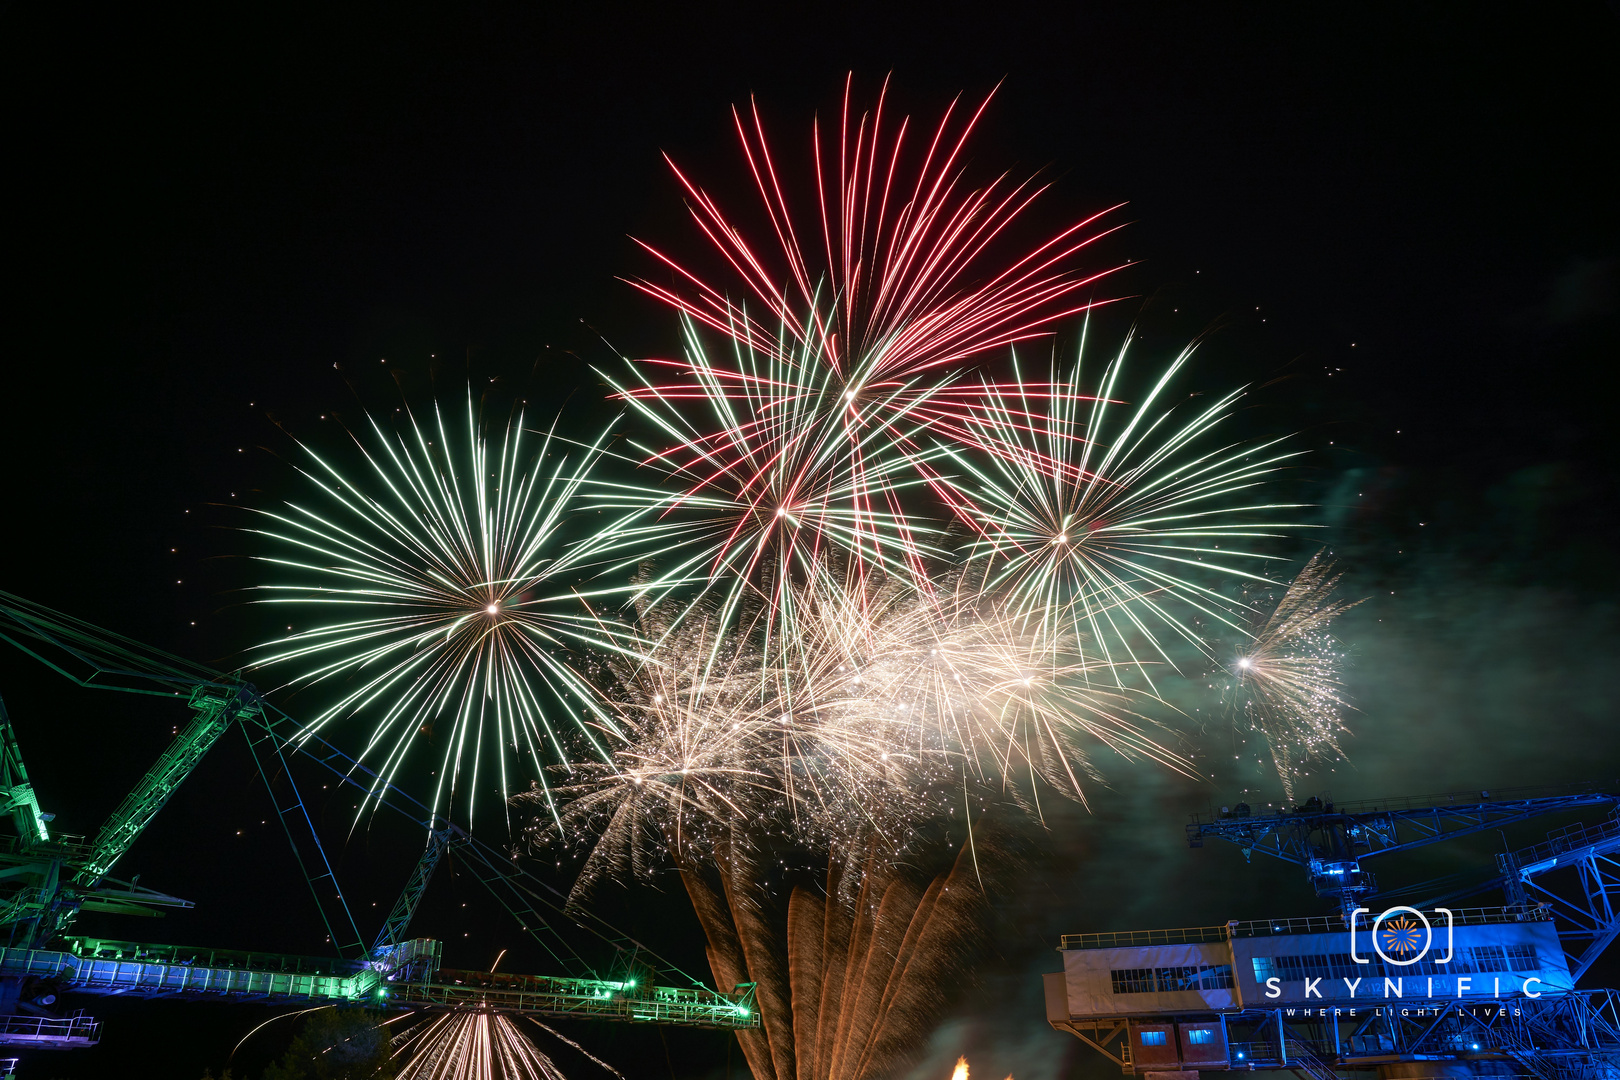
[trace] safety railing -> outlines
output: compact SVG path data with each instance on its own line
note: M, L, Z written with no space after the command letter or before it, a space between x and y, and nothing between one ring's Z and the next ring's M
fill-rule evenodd
M98 1043L100 1035L100 1021L83 1013L78 1013L73 1016L64 1018L22 1015L0 1016L0 1045L52 1047L86 1047Z
M732 1029L754 1028L760 1023L751 985L729 995L706 990L680 990L657 987L639 989L608 981L524 977L520 984L479 985L466 983L405 984L386 988L389 1004L423 1003L447 1007L486 1009L511 1014L610 1018L623 1021L680 1024L686 1026Z
M1061 951L1221 942L1226 941L1229 936L1227 925L1154 930L1124 931L1063 935L1061 939Z
M1511 873L1521 867L1533 866L1560 855L1582 849L1600 846L1620 838L1620 817L1614 817L1596 825L1577 823L1549 833L1546 841L1509 853L1502 853L1497 856L1500 868L1505 873Z
M1185 928L1105 932L1065 935L1061 937L1060 950L1081 950L1222 942L1234 938L1331 933L1344 933L1348 926L1345 915L1323 915L1282 919L1233 921L1223 925ZM1551 909L1546 903L1514 906L1461 908L1452 909L1451 924L1455 926L1482 925L1549 921L1552 917ZM1368 911L1356 916L1357 930L1369 929L1382 912ZM1437 922L1446 917L1430 912L1429 917Z

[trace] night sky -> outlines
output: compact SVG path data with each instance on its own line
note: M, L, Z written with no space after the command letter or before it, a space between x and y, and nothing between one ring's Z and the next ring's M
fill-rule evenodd
M7 273L0 417L5 467L0 587L198 661L234 668L265 627L241 591L255 579L247 512L296 491L292 437L341 450L344 422L439 392L528 401L531 415L609 416L590 365L677 350L674 318L617 279L654 271L629 236L688 251L698 245L661 151L724 192L743 179L727 108L755 94L778 145L802 148L813 113L834 109L848 70L870 91L892 71L896 101L929 121L958 93L998 92L974 146L975 166L1053 179L1037 217L1049 229L1119 202L1129 223L1096 253L1097 265L1133 264L1114 279L1115 318L1167 349L1215 327L1195 376L1212 387L1269 382L1256 418L1313 451L1299 474L1360 606L1344 622L1356 736L1327 784L1340 799L1620 776L1613 369L1620 330L1620 213L1613 162L1620 9L1610 5L936 5L927 13L826 5L777 8L385 6L293 13L280 6L160 12L10 4L1 9ZM982 1074L1031 1080L1110 1073L1042 1022L1038 980L1060 933L1318 912L1305 884L1284 867L1245 868L1235 850L1184 850L1184 817L1261 779L1233 770L1204 785L1102 760L1110 781L1090 812L1057 810L1022 887L1002 900L984 961L916 1076L944 1078L958 1051ZM89 925L106 936L318 952L323 942L239 741L221 744L120 867L200 905L162 923ZM7 650L0 683L41 800L67 832L92 832L185 717L164 703L79 691ZM26 1063L24 1076L89 1077L144 1060L143 1074L195 1078L270 1013L255 1008L87 1001L109 1024L99 1050ZM725 1077L722 1036L573 1025L566 1030L632 1076ZM470 883L446 876L417 925L447 940L447 963L482 967L509 944L525 970L542 968ZM604 910L698 971L697 930L677 885L604 897ZM409 831L381 827L345 841L357 910L388 906L412 859ZM254 1074L280 1045L269 1036L237 1059ZM349 819L336 803L324 809L341 844ZM559 1050L571 1077L592 1072Z

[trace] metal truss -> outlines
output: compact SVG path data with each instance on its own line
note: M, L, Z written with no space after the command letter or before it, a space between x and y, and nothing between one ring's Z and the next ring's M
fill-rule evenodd
M1541 900L1549 905L1557 921L1573 978L1578 980L1620 933L1620 918L1617 914L1616 896L1620 896L1620 815L1594 826L1578 824L1550 833L1545 842L1498 856L1502 884L1512 899L1523 901ZM1574 870L1573 881L1563 871Z
M196 715L89 843L76 836L50 836L50 815L41 813L13 732L0 704L0 812L11 817L17 836L0 838L0 1003L9 1013L21 993L48 991L190 1000L302 1002L365 1001L379 1008L438 1007L743 1029L760 1025L751 984L720 993L664 961L659 966L691 980L692 988L654 986L643 958L656 953L586 912L566 910L567 896L515 863L515 857L467 834L268 703L240 676L214 671L0 591L0 638L82 687L158 696L189 704ZM339 958L326 959L62 937L80 910L147 914L152 907L191 907L189 902L109 877L108 872L232 723L240 726ZM295 756L425 828L429 842L370 950L365 948L290 766ZM568 974L564 976L499 976L439 971L439 943L404 937L436 867L446 856L479 881ZM0 1045L43 1039L51 1045L80 1045L94 1021L0 1015ZM618 979L599 979L558 929L569 922L613 949Z
M1361 1004L1253 1010L1220 1014L1227 1031L1231 1068L1258 1070L1291 1069L1317 1080L1336 1080L1341 1073L1412 1060L1509 1061L1517 1064L1519 1074L1545 1080L1620 1080L1620 1000L1614 990L1590 990L1460 1003L1441 1000L1398 1003L1375 1000ZM1072 1021L1063 1026L1103 1052L1126 1072L1132 1071L1128 1055L1108 1050L1109 1041L1123 1032L1125 1020L1092 1022ZM1077 1026L1091 1029L1092 1038L1074 1030ZM1155 1022L1174 1018L1154 1016Z
M1305 867L1318 896L1336 898L1346 913L1377 891L1374 877L1361 867L1359 860L1448 840L1489 829L1504 827L1550 813L1620 805L1620 782L1549 788L1525 788L1445 793L1418 797L1337 804L1314 798L1299 807L1254 816L1243 804L1215 816L1196 815L1186 829L1189 847L1200 848L1208 838L1236 844L1250 860L1256 853Z
M153 999L202 1000L288 1004L361 1002L383 1009L441 1007L560 1017L583 1017L713 1028L752 1028L760 1025L752 983L728 993L640 984L635 980L608 980L439 970L437 943L423 940L399 943L394 949L399 965L261 952L202 949L86 938L68 938L69 950L0 949L0 977L48 984L61 992ZM0 1017L0 1042L45 1034L58 1039L83 1039L95 1022L81 1015L73 1022L45 1017ZM21 1025L15 1033L5 1025Z

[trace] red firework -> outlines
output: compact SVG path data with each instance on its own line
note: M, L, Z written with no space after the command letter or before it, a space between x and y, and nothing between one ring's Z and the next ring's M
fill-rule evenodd
M802 505L811 521L837 522L837 537L818 527L787 546L795 549L808 538L846 550L860 568L873 561L921 575L919 541L896 489L922 484L945 513L977 529L982 518L953 481L948 446L998 454L1004 447L985 444L982 421L998 400L1031 400L1030 426L1046 426L1041 400L1073 389L1018 381L1003 385L966 369L975 357L1048 332L1054 323L1094 306L1088 291L1111 270L1088 274L1077 267L1079 254L1111 229L1094 228L1103 213L1079 221L1029 250L1012 250L1009 230L1048 187L1030 180L1014 184L1005 173L986 186L969 186L962 155L991 98L967 114L953 101L930 138L908 140L910 119L886 120L886 82L873 110L857 114L851 81L846 86L836 137L827 139L819 121L812 127L814 213L795 212L755 105L733 114L743 153L775 242L756 248L716 201L671 162L699 228L736 275L728 291L649 245L642 245L673 272L674 284L631 283L681 312L693 325L683 360L641 360L619 394L662 433L644 460L686 491L688 498L662 502L657 516L723 505L729 534L711 548L711 574L730 562L741 543L759 550L780 538L781 516ZM721 332L735 347L707 350L695 331L700 325Z
M989 95L964 119L959 118L960 97L947 110L920 155L908 154L909 117L885 126L886 80L873 110L855 115L852 80L847 80L836 139L824 139L819 119L811 130L816 196L814 215L806 218L791 207L756 105L732 113L745 158L776 242L772 249L753 247L713 198L670 161L698 226L742 281L745 295L761 301L771 320L764 324L745 312L741 299L648 244L642 246L673 271L680 284L669 288L638 279L631 284L710 327L765 352L790 352L784 333L816 352L847 382L868 393L910 382L920 375L1047 332L1054 323L1093 306L1079 295L1113 270L1085 273L1075 265L1078 254L1112 229L1092 228L1115 207L1079 221L1019 256L998 258L998 242L1050 185L1029 180L1012 184L1006 172L984 187L967 186L962 151L994 94Z

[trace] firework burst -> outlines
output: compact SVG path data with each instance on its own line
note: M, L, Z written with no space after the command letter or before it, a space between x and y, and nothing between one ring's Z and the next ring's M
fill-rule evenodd
M544 800L547 811L530 836L537 842L595 840L575 892L602 878L648 874L670 856L680 865L709 855L715 823L747 820L758 825L757 808L777 800L780 789L765 733L776 723L777 714L763 694L760 664L716 619L685 611L678 627L668 624L661 609L649 609L641 623L658 635L657 661L641 665L627 661L607 665L601 677L619 684L619 692L608 695L613 717L599 734L614 745L610 760L580 763L570 770L569 781L554 792L537 787L513 801L530 805Z
M595 444L568 456L549 435L533 438L517 415L503 432L486 432L470 400L460 428L436 408L427 427L410 417L403 430L392 432L368 417L370 439L355 438L367 468L354 475L305 446L310 463L301 469L316 498L261 513L270 523L254 531L280 544L284 554L260 556L283 581L261 587L262 602L314 623L259 648L257 663L289 671L294 685L337 688L336 699L308 723L309 734L341 721L363 719L367 729L358 760L375 764L374 796L399 777L414 749L425 743L436 760L433 799L437 811L461 793L470 825L480 789L498 786L504 799L524 773L544 782L543 762L570 759L565 733L592 737L607 724L593 688L570 658L585 649L613 654L633 649L625 628L600 617L573 583L579 571L563 538L564 521L599 450Z
M1149 737L1127 695L1094 687L1101 663L1086 655L1074 635L1058 638L1037 634L1003 599L970 586L959 573L940 578L932 595L921 595L901 584L801 590L794 643L781 663L785 699L808 699L813 733L839 752L810 755L810 760L869 762L866 775L881 776L887 785L919 791L934 786L942 775L986 788L1032 794L1044 784L1083 801L1082 777L1090 774L1089 746L1100 746L1128 758L1143 756L1180 768L1182 760ZM875 808L890 801L883 784L856 801ZM876 763L854 751L868 741L879 755ZM864 790L864 784L837 784L831 790Z
M611 763L582 764L556 793L562 808L531 836L537 844L583 840L590 848L580 886L604 877L647 872L670 859L682 867L712 860L718 847L736 842L740 822L752 847L776 841L801 849L847 851L873 841L898 858L929 824L949 817L962 803L1001 798L1035 810L1042 785L1083 800L1090 746L1101 746L1127 757L1144 757L1186 771L1186 761L1154 740L1124 694L1088 686L1091 665L1076 646L1055 657L1052 643L975 592L951 586L925 597L905 585L845 580L833 587L829 575L792 588L793 627L772 650L717 618L674 607L648 609L638 630L659 643L652 664L618 663L612 731L600 737L616 746ZM519 801L550 798L539 790Z
M1264 735L1287 797L1293 800L1295 780L1302 764L1325 756L1342 757L1339 739L1344 730L1343 711L1351 707L1344 697L1341 673L1344 657L1341 647L1329 632L1332 620L1363 601L1334 600L1332 595L1340 579L1331 561L1320 552L1309 560L1231 667L1236 704L1250 728Z
M1101 215L1086 218L1028 250L1006 257L1002 239L1046 189L1046 185L1009 182L1006 173L984 187L970 187L962 165L965 147L992 98L968 110L953 102L932 134L909 140L910 120L886 117L887 83L870 112L859 111L850 79L835 132L825 134L819 119L811 130L814 211L807 215L793 204L756 105L732 113L747 166L770 226L773 247L756 249L713 198L670 161L698 227L769 321L751 319L741 299L649 245L643 245L677 277L673 288L638 280L632 284L708 326L747 343L779 342L785 334L808 346L856 393L903 386L920 374L986 353L1034 335L1088 305L1078 297L1102 276L1075 269L1076 256L1106 232L1094 228Z
M634 385L610 384L654 434L653 444L633 440L637 467L656 477L654 485L595 481L586 496L593 505L619 516L591 548L594 558L625 560L619 568L654 563L660 571L642 586L643 593L659 601L695 584L698 600L717 595L722 623L732 627L750 600L765 599L766 630L791 602L794 584L825 577L832 561L852 567L855 573L926 582L926 562L943 557L940 526L907 511L902 501L908 492L937 479L929 462L941 455L918 447L912 429L901 431L890 425L862 429L854 405L813 355L762 354L734 344L735 368L718 367L688 320L686 370L694 377L691 386L660 386L644 377L655 361L631 365Z
M1008 387L984 385L982 409L970 420L977 455L951 449L966 477L962 483L976 536L967 553L986 592L1005 597L1006 607L1055 640L1082 634L1104 662L1105 677L1134 671L1152 685L1148 664L1172 664L1168 639L1180 639L1207 655L1214 654L1197 622L1241 629L1253 613L1231 587L1270 582L1262 572L1272 558L1260 545L1302 527L1278 520L1278 514L1296 507L1259 498L1257 493L1295 453L1277 451L1278 440L1256 444L1221 441L1221 430L1245 392L1240 388L1193 409L1172 397L1170 386L1194 354L1191 345L1160 371L1148 392L1133 403L1120 398L1130 338L1106 365L1094 391L1084 385L1080 363L1027 393L1018 378Z
M732 293L649 247L677 278L673 287L634 283L682 313L687 325L685 359L633 361L630 380L609 380L656 436L641 460L661 474L660 489L628 488L609 503L631 514L617 547L674 555L660 581L665 586L695 574L726 581L732 605L745 591L783 590L832 551L850 558L857 575L905 576L925 592L930 587L925 562L939 553L930 511L944 506L946 520L976 521L951 478L937 468L942 443L975 439L970 421L982 407L984 387L963 379L968 364L1091 306L1077 297L1098 279L1074 268L1079 254L1100 235L1090 218L1031 248L1009 247L1009 232L1045 187L1000 179L972 189L961 166L965 146L990 100L965 113L953 104L931 136L909 139L910 122L885 116L886 86L872 111L860 115L848 85L836 135L825 140L819 122L811 134L815 209L807 218L794 208L756 109L734 113L746 160L776 241L769 250L754 248L713 198L676 168L696 221L741 286ZM719 331L732 347L712 350L700 340L699 327Z

